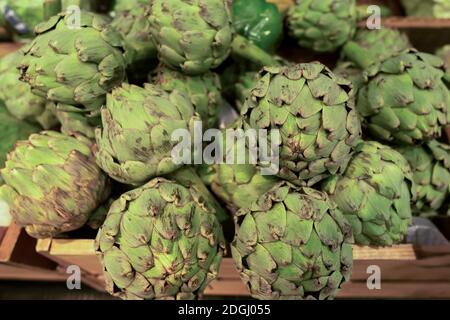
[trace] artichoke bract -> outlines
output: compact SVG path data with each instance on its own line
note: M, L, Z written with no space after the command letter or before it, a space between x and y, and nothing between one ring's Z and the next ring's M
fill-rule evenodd
M0 190L0 197L9 205L11 214L19 225L24 226L28 234L37 238L53 237L82 227L88 220L90 216L106 199L110 191L108 179L96 164L93 149L93 142L82 135L67 136L53 131L45 131L38 134L32 134L27 141L21 141L17 143L15 149L9 154L4 168L1 172L5 183Z
M402 241L412 220L411 205L415 187L411 170L409 164L401 154L387 146L382 145L376 142L361 142L355 149L355 154L348 167L341 177L337 176L331 177L323 183L323 190L328 193L338 206L352 226L355 243L363 245L374 245L389 246Z
M0 60L0 98L4 103L10 114L20 120L38 124L45 129L50 129L58 124L56 117L47 105L46 100L32 93L29 86L19 80L19 72L17 69L17 64L22 60L23 55L19 50L4 57Z
M357 14L355 0L297 0L297 4L289 8L287 21L289 32L292 37L298 40L300 46L308 48L318 52L330 52L334 51L343 45L352 38L356 30Z
M100 125L100 121L99 117L92 117L92 118L84 116L82 113L71 112L67 112L56 110L55 113L57 118L61 125L60 130L63 133L69 135L76 133L80 133L87 137L91 139L95 139L95 131L96 127Z
M345 168L351 156L351 149L361 136L361 126L359 118L354 106L353 92L349 81L335 76L330 70L320 63L308 63L289 67L282 67L264 68L261 74L261 78L242 107L241 113L244 118L244 127L256 129L279 130L281 140L279 156L280 164L279 177L297 184L311 186L330 175L342 172Z
M411 49L368 67L364 73L365 83L358 93L356 108L364 118L363 124L374 138L386 141L402 144L411 144L432 139L441 136L441 128L450 122L450 92L444 82L444 75L443 60L431 54L421 53Z
M106 94L125 80L126 77L121 35L109 28L110 20L100 15L82 11L80 15L80 25L77 27L77 21L71 14L62 13L37 26L35 30L37 35L33 42L24 49L25 56L19 66L21 80L29 84L33 93L48 100L73 106L72 111L96 113L105 102Z
M190 99L195 109L202 119L204 124L203 129L213 128L217 125L219 118L219 111L223 102L221 94L221 83L216 73L208 72L198 76L187 76L182 73L162 66L157 70L152 79L154 83L163 89L169 92L176 90L186 93Z
M421 146L408 146L397 149L406 159L410 164L416 186L416 199L414 203L414 212L419 215L432 215L437 214L449 196L450 186L450 145L433 140Z
M166 179L156 178L139 188L126 193L113 203L104 224L97 235L96 247L104 268L107 292L124 299L194 299L205 289L209 282L216 278L225 247L221 226L214 214L214 210L197 190Z
M155 177L168 174L178 169L183 165L173 161L171 153L178 142L172 140L171 134L176 130L187 130L193 134L194 127L196 121L201 121L200 117L195 113L194 108L190 100L185 94L175 90L169 93L156 86L148 84L143 88L123 83L121 87L114 89L112 93L107 95L106 106L101 110L103 129L96 129L96 137L98 146L97 161L100 167L112 178L123 183L135 185L143 184Z
M310 188L296 188L286 183L281 183L271 191L263 195L249 208L239 210L235 215L236 235L231 247L232 255L242 279L247 285L253 297L259 299L331 299L337 294L342 283L350 279L353 262L351 245L353 241L351 227L332 201L323 193Z

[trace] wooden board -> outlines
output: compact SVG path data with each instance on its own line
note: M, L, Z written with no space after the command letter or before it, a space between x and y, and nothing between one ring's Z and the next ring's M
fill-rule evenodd
M0 279L5 280L30 280L53 281L58 281L64 279L63 275L57 271L57 264L53 261L42 256L35 252L35 248L37 240L30 237L20 227L13 223L7 230L2 241L0 243Z
M10 53L19 49L22 45L23 44L12 42L2 42L4 43L0 43L0 58Z
M347 283L339 294L339 298L450 298L450 246L430 247L415 247L411 245L399 245L389 248L381 248L358 246L354 246L354 268L351 282ZM77 265L84 271L83 282L88 285L98 290L103 290L104 286L102 272L102 268L94 250L94 240L47 239L38 241L36 249L40 253L64 266ZM248 297L249 293L238 273L231 258L225 258L222 263L217 280L213 281L205 291L205 295L212 296L235 296ZM368 266L377 265L381 271L382 290L368 290L366 283L368 276Z

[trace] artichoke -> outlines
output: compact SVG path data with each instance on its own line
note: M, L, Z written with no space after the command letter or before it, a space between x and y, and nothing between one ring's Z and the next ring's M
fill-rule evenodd
M102 110L102 119L103 129L96 129L96 137L98 146L97 161L100 167L114 179L123 183L137 185L143 184L155 177L171 173L182 166L172 160L172 150L179 143L170 139L173 131L185 129L193 134L195 122L201 120L195 112L192 104L186 95L175 90L169 93L156 86L148 84L143 88L123 83L121 87L114 89L112 93L108 94L106 105Z
M216 278L225 248L224 238L220 224L215 216L213 207L198 190L163 178L156 178L139 188L126 193L113 203L103 226L97 235L96 248L104 269L107 291L113 295L125 299L194 299L205 289L209 282Z
M437 18L446 18L446 19L450 18L450 0L400 0L408 16L434 17Z
M389 246L402 241L412 220L411 209L411 200L415 187L410 166L404 157L399 153L391 148L371 141L360 143L355 149L355 154L348 167L341 177L335 176L325 181L322 189L329 194L352 226L355 243L363 245L374 245Z
M244 128L265 129L270 132L266 135L270 138L272 130L279 130L281 138L280 151L280 168L279 176L286 180L299 184L311 186L330 175L342 172L345 168L351 156L351 149L361 136L360 121L354 107L354 100L350 82L341 78L337 78L330 70L320 63L308 63L290 67L266 68L262 71L259 83L251 90L251 94L244 104L241 112L244 119Z
M60 103L73 106L68 111L96 113L105 102L106 94L125 80L125 70L126 66L121 45L121 35L109 28L109 19L96 14L88 12L81 12L80 23L81 28L74 28L71 14L62 13L41 24L36 27L37 36L24 51L26 55L19 66L22 81L27 82L30 86L33 93L56 103Z
M297 4L289 8L287 17L289 34L298 41L300 46L308 48L318 52L330 52L334 51L343 45L352 38L356 30L357 13L355 0L297 0Z
M124 45L126 52L126 58L129 65L129 78L136 77L137 75L144 79L152 67L156 65L157 55L157 51L152 39L150 28L150 24L148 19L150 11L150 7L148 3L144 4L137 4L133 7L122 11L117 11L111 25L113 29L120 33L124 39Z
M448 125L450 118L450 93L443 80L444 76L443 61L439 58L431 54L421 53L411 49L381 62L373 64L364 71L365 83L358 93L356 108L365 120L363 124L374 138L395 143L408 144L429 140L440 136L442 126Z
M160 60L166 65L189 75L198 75L217 67L228 57L231 51L260 65L276 65L277 63L268 53L252 44L245 38L234 33L232 27L230 11L228 0L194 0L190 1L180 0L151 0L151 13L149 18L151 26L152 35L158 51Z
M356 32L355 37L344 46L341 56L342 61L349 60L355 62L362 58L369 60L369 64L385 60L406 50L412 46L406 34L396 29L382 28L383 29L365 30L363 29ZM356 53L357 57L353 57Z
M45 99L37 96L32 93L28 85L19 81L19 72L16 67L24 55L19 51L17 51L7 55L0 60L0 75L1 79L0 84L0 98L4 103L10 114L19 119L32 123L36 123L45 129L49 129L57 125L57 119L46 103Z
M365 59L364 64L367 65L372 63L379 62L398 54L411 47L409 40L407 35L395 29L385 28L380 29L368 30L358 30L355 35L354 39L346 43L342 51L341 58L334 72L339 75L351 81L357 89L364 83L363 70L357 65L361 63L360 59Z
M0 143L0 169L4 167L4 162L5 164L7 154L13 149L14 145L18 140L27 139L30 134L35 133L40 131L39 126L26 123L18 120L10 115L7 111L4 105L0 101L0 130L1 134ZM0 185L2 180L0 174Z
M45 131L38 134L32 134L27 141L21 141L17 143L15 149L8 156L5 168L1 171L5 184L0 189L0 197L9 205L11 214L19 225L24 226L28 234L37 238L51 237L80 228L87 222L90 216L106 199L109 194L109 184L106 176L95 163L92 141L81 135L68 136L52 131Z
M242 279L247 285L253 297L259 299L325 299L334 298L342 283L350 279L352 268L352 234L351 227L332 201L324 193L308 188L296 188L286 183L281 183L271 191L263 195L249 208L239 210L235 215L236 235L231 247L232 255Z
M414 210L416 214L423 215L428 215L437 213L444 203L448 198L450 189L450 145L433 140L421 146L407 146L397 149L406 159L410 164L416 186L415 191L416 199L414 203Z
M163 67L161 67L156 72L152 80L156 85L169 92L176 90L186 93L190 99L196 111L202 119L204 124L203 128L213 128L217 125L219 116L219 110L223 102L221 95L221 83L216 73L208 72L198 76L189 76L185 75L180 72Z

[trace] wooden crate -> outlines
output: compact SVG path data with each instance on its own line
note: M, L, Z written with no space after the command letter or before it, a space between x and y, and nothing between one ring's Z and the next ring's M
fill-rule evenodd
M24 231L13 223L6 231L0 243L0 280L28 280L55 281L64 280L65 276L58 271L58 264L36 253L35 248L37 240L30 237Z
M450 298L450 246L438 247L414 247L410 245L399 245L391 248L377 248L354 246L354 253L355 264L351 281L345 285L338 298ZM40 253L64 267L71 265L77 265L83 270L83 282L99 290L104 290L102 268L98 259L95 254L93 240L46 239L38 241L36 249ZM249 297L248 291L242 282L231 258L225 258L222 263L218 279L207 288L205 295L215 297ZM367 268L373 265L379 266L381 270L381 290L367 290L366 282L368 277Z

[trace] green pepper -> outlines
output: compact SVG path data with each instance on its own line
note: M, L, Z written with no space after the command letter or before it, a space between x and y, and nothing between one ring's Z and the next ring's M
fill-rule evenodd
M236 32L250 40L254 44L265 50L270 52L274 51L281 40L283 31L283 16L275 4L269 3L264 0L234 0L232 5L233 23Z

